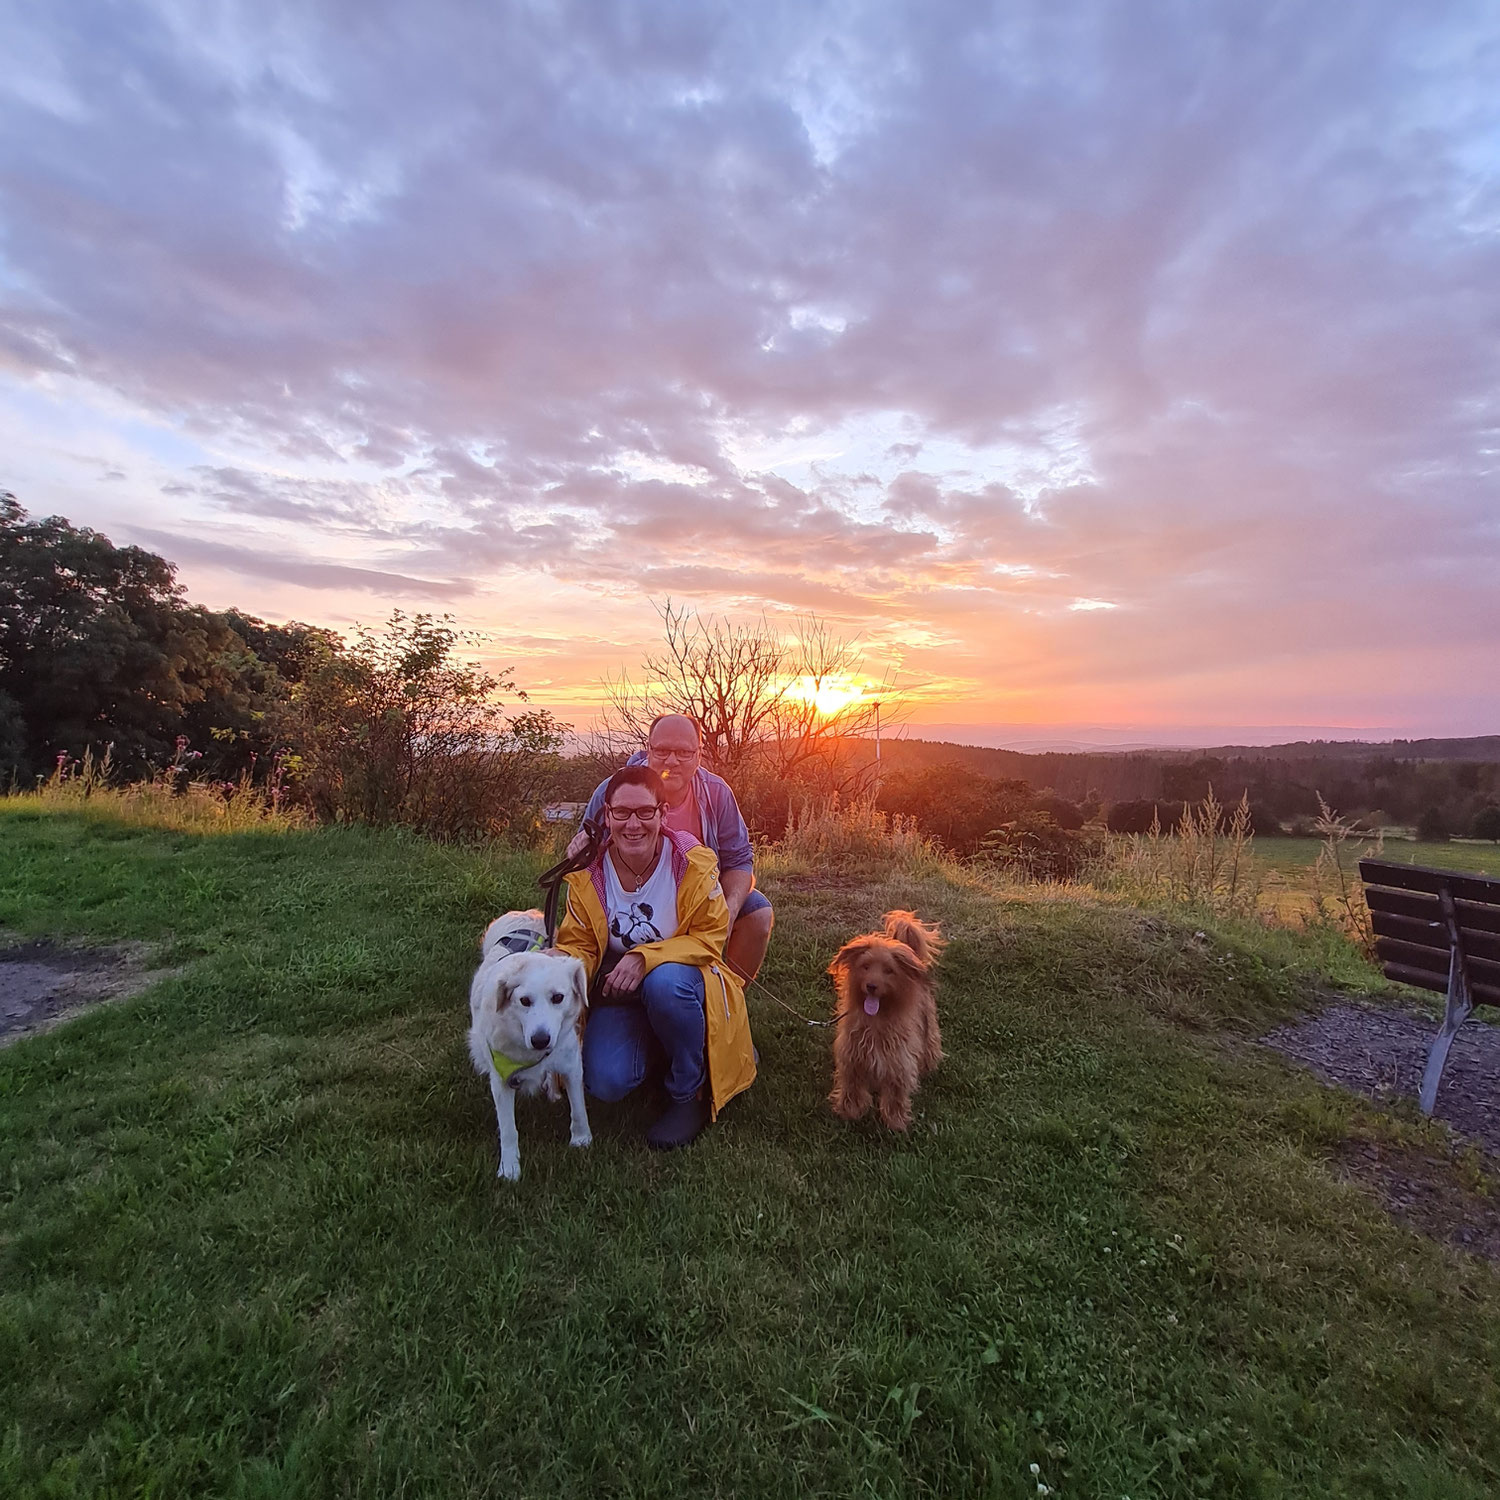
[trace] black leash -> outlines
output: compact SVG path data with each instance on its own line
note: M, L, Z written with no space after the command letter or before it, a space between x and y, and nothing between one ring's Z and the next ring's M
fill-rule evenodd
M580 855L567 857L538 876L538 884L547 892L544 907L544 923L546 931L546 944L549 948L555 945L559 897L567 875L586 868L596 858L605 836L605 829L602 823L585 818L582 829L588 836L587 846Z

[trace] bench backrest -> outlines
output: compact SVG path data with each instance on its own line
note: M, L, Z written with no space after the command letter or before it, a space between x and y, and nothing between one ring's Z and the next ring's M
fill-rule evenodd
M1438 992L1447 991L1453 934L1456 930L1473 1003L1500 1006L1500 880L1435 868L1362 859L1359 866L1377 940L1376 949L1387 978Z

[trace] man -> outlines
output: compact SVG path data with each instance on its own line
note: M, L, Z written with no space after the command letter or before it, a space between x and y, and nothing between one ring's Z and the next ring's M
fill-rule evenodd
M721 888L729 910L730 930L724 951L725 962L747 982L756 976L766 953L774 920L771 904L755 887L752 850L746 826L728 783L701 767L701 734L694 720L683 714L662 714L651 721L645 751L633 754L626 764L647 766L662 778L664 796L663 825L670 830L689 833L718 856ZM596 788L584 815L597 822L602 811L607 781ZM570 855L581 853L587 842L581 831L568 846Z

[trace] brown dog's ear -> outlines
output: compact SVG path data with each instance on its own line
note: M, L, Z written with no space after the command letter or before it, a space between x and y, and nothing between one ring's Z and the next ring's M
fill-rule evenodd
M887 950L892 960L910 978L919 978L929 973L930 965L928 961L905 944L896 942Z
M828 966L827 972L836 975L846 970L860 957L869 951L870 944L866 938L858 938L844 945L833 958Z

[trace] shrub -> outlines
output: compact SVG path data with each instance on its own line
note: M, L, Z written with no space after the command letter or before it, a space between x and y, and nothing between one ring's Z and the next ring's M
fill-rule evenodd
M1047 811L1029 810L990 833L981 844L978 854L980 860L1033 880L1068 881L1076 878L1086 863L1097 854L1097 844L1075 829L1059 826Z

